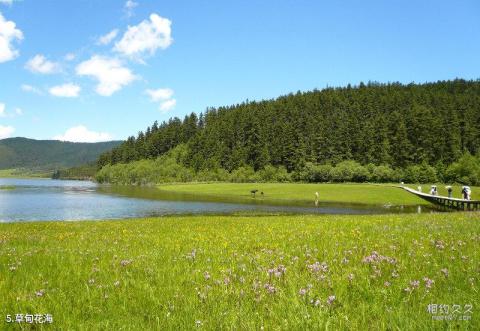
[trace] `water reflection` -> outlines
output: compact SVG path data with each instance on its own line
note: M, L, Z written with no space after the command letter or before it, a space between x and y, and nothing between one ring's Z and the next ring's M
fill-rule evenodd
M325 214L369 214L430 212L434 209L417 206L381 206L316 202L293 202L286 205L284 200L265 200L261 197L253 198L249 196L242 198L219 197L161 191L154 187L138 187L99 185L86 181L69 181L34 179L0 179L0 185L15 186L13 190L0 190L0 221L69 220L108 219L115 219L158 216L178 214L213 214L252 213L278 213Z

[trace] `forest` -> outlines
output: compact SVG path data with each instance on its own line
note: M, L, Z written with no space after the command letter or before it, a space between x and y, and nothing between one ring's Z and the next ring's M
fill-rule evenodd
M449 181L477 184L480 177L479 161L480 147L480 80L456 80L421 84L381 83L372 82L291 94L272 100L250 101L226 107L210 108L201 114L192 113L183 119L175 117L161 123L155 123L110 151L102 154L97 162L97 180L130 183L200 180L222 180L241 181L258 180L267 172L278 173L279 181L392 181L400 180L420 182ZM185 179L158 174L160 167L172 166L172 162L186 174ZM123 174L124 180L115 180L114 173L129 172L140 164L143 168L143 174ZM153 178L151 171L158 173Z

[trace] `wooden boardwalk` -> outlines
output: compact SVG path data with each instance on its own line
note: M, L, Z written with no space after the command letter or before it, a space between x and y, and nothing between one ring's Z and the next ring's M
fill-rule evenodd
M443 196L427 194L401 185L402 188L411 193L416 195L421 198L433 204L441 206L446 208L460 210L472 211L476 210L480 210L480 200L468 200L455 198L451 198Z

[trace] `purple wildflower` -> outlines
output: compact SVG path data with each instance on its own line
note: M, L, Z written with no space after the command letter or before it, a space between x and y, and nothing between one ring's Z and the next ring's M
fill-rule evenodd
M316 262L310 265L307 265L308 269L311 271L315 273L322 272L327 272L328 270L328 266L325 262L319 263L317 260Z
M328 305L332 305L336 299L336 296L334 295L330 295L327 299L327 303Z
M418 280L414 280L410 282L411 287L414 289L419 287L420 282Z
M267 292L271 294L275 294L276 293L276 289L272 284L266 283L264 286L264 287L267 291Z
M132 260L123 260L120 262L121 266L125 266L124 267L132 263Z
M434 280L427 278L429 277L424 277L423 279L425 283L426 288L430 289L432 286L434 282Z

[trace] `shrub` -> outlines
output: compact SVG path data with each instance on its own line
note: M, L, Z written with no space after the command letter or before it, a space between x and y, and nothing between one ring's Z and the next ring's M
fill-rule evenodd
M385 183L386 182L395 182L399 180L399 176L398 175L393 169L388 166L384 165L379 165L381 166L374 166L370 173L371 173L371 180L375 182Z
M480 160L468 153L465 153L459 160L448 167L446 171L445 177L448 181L452 182L456 182L468 185L480 185Z
M238 168L231 172L230 177L230 181L240 183L250 182L254 182L258 181L258 179L255 172L253 168L249 166L246 166Z
M369 175L368 171L365 167L354 161L343 161L335 166L330 172L332 180L338 182L352 182L350 181L359 182L364 182L368 179Z
M265 182L285 182L290 180L290 177L285 167L278 167L278 168L271 165L267 165L261 170L257 172L257 176L260 181Z
M437 173L435 168L424 163L425 164L419 165L410 166L405 170L404 181L412 183L430 183L437 182L438 178L437 177Z

